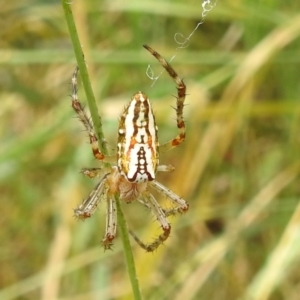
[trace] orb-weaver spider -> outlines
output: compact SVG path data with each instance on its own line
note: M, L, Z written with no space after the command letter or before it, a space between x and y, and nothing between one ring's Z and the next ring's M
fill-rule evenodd
M148 97L143 92L137 92L125 108L120 118L118 131L117 154L117 165L113 166L106 172L99 168L86 168L82 170L83 174L91 178L101 175L101 180L83 202L74 210L76 218L83 219L90 217L95 211L101 200L107 200L107 214L105 235L102 242L105 249L110 249L116 234L117 220L114 194L118 194L120 199L128 203L137 200L152 211L163 231L153 242L145 245L132 231L131 233L138 244L148 252L153 251L169 237L171 228L166 216L187 211L189 206L186 201L155 180L156 172L161 171L173 171L174 167L167 165L159 165L159 150L169 150L181 144L185 138L185 125L183 117L183 110L186 93L186 86L166 60L158 53L148 46L143 46L156 58L174 80L177 87L176 108L178 135L173 139L163 145L159 145L157 135L158 129L155 122L155 117ZM98 147L98 140L91 121L87 115L78 99L77 90L77 78L78 68L76 68L72 77L72 106L87 130L94 157L99 160L105 162L105 156ZM147 188L151 187L166 196L175 206L170 209L162 209L155 198Z

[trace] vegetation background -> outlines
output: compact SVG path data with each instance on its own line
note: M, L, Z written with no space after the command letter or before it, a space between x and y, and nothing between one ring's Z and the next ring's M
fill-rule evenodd
M104 130L112 152L116 146L118 118L124 106L136 91L141 90L149 95L156 112L161 143L176 135L173 106L176 91L174 83L164 72L153 86L146 74L147 65L151 64L154 74L158 75L162 68L141 46L146 42L168 59L177 53L172 65L184 79L188 90L185 118L187 122L187 140L181 147L162 155L162 162L175 165L176 169L172 174L158 174L158 180L190 202L190 211L185 215L172 218L172 234L168 241L153 254L146 253L132 242L137 271L144 299L290 299L300 299L300 207L299 203L300 95L300 2L275 0L260 1L240 0L219 0L191 38L189 46L176 52L175 34L189 35L201 19L202 10L201 1L192 0L154 1L118 1L72 0L72 7L99 107L104 123ZM13 1L0 0L0 116L0 193L1 197L0 236L0 299L58 299L62 300L109 299L132 299L130 285L124 263L120 239L116 239L113 251L103 252L100 246L105 224L105 204L86 222L74 220L72 211L98 182L84 177L79 172L82 167L100 166L93 158L86 134L70 106L70 78L76 64L60 1L25 0ZM152 240L160 231L151 214L137 203L123 206L128 225L145 240ZM80 97L85 104L85 96L81 87Z

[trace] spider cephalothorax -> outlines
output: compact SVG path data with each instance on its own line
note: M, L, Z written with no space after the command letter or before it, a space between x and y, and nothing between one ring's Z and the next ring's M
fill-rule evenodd
M186 89L183 82L169 64L158 53L148 46L143 46L159 61L176 83L178 92L176 104L177 122L179 133L175 138L160 146L156 135L158 130L150 101L144 93L138 91L125 108L121 116L118 129L117 156L117 165L112 167L107 173L100 168L87 168L82 170L83 175L93 178L101 175L101 179L95 188L75 211L75 216L81 219L86 219L94 213L101 200L107 200L107 215L105 236L102 242L105 249L109 249L116 234L117 219L116 214L116 208L114 196L118 194L120 199L128 203L137 200L151 210L161 226L163 231L156 240L149 244L144 243L134 234L130 232L140 246L149 252L154 250L168 238L171 228L166 216L178 213L182 213L188 210L188 204L180 197L155 180L156 172L161 171L173 171L173 167L169 165L159 165L159 150L169 150L181 144L185 138L185 126L183 118L183 111ZM78 99L77 92L77 78L78 68L76 68L72 77L72 106L87 130L95 159L105 162L105 155L98 149L98 140L91 122ZM162 209L147 187L151 187L167 197L175 206L170 209Z

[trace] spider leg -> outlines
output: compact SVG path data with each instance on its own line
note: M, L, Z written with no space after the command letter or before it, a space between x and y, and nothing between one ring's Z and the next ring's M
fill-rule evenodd
M138 202L139 202L143 205L150 210L151 208L151 206L145 201L139 198L138 197Z
M164 212L157 202L153 195L148 192L144 194L144 200L146 201L141 200L140 202L150 209L153 214L154 215L161 226L163 231L152 243L146 244L139 239L131 230L129 231L132 236L134 239L139 245L141 247L147 251L147 252L151 252L155 250L169 237L171 229L171 226L166 218Z
M183 112L184 104L186 93L186 87L182 79L178 75L168 62L157 52L147 45L143 45L145 49L147 49L160 63L165 69L175 82L177 87L176 106L175 111L176 109L176 114L177 126L179 133L175 138L164 144L160 145L160 150L167 151L181 144L185 139L185 124L183 116Z
M100 150L98 146L98 139L96 133L95 133L93 125L90 119L87 115L84 109L78 99L77 77L77 76L79 69L80 68L76 67L73 73L71 83L71 88L72 106L73 108L77 114L80 120L83 124L88 133L94 157L98 160L102 160L104 159L104 155Z
M101 168L82 168L81 172L79 172L86 176L90 178L94 178L101 175L103 171L103 169Z
M157 171L164 172L168 172L173 171L176 169L171 165L160 165L157 167Z
M113 195L112 195L107 198L107 210L106 223L106 227L105 236L102 242L103 245L105 250L110 249L111 249L112 243L116 235L117 220L116 207L115 199L114 199Z
M162 208L162 210L164 213L166 217L171 216L173 216L179 213L182 213L182 209L179 207L176 207L167 209ZM148 203L141 199L138 199L138 203L139 202L143 205L150 210L151 210L151 206Z
M167 209L163 209L164 214L165 212L166 217L180 213L181 213L185 210L182 207L183 204L184 206L184 202L181 202L181 200L179 206L173 208ZM166 190L170 193L166 195L168 196L171 198L175 196L177 197L174 199L180 198L182 201L182 199L162 185L160 187L156 187L154 182L154 187L161 193L167 194L164 191ZM175 168L171 165L159 165L157 169L157 171L166 172L173 171ZM137 200L140 202L147 207L148 207L147 203L140 199L141 200ZM176 204L178 205L178 203L176 200ZM172 194L172 197L169 196Z
M176 194L160 183L154 180L148 183L154 188L161 194L167 196L177 207L169 211L170 212L166 211L168 216L169 215L175 214L172 211L172 210L177 213L177 212L182 213L186 212L188 210L189 206L187 202Z
M92 216L92 215L95 211L96 210L98 205L102 198L106 195L108 188L106 184L106 178L108 174L106 174L96 186L86 199L83 200L82 204L81 204L75 209L74 210L74 214L76 218L83 220Z
M166 216L167 217L171 216L175 216L177 214L182 214L182 209L179 207L173 207L175 208L163 209L163 210Z

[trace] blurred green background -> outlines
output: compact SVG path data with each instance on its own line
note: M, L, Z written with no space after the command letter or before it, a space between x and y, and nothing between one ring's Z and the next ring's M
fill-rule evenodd
M144 299L281 299L298 300L300 291L300 209L299 205L300 87L300 1L280 1L220 0L190 38L188 47L175 51L178 46L173 35L188 37L201 20L201 2L193 0L153 1L118 1L72 0L72 7L96 97L110 151L115 152L119 114L136 90L143 90L152 100L159 128L159 138L162 143L176 135L174 104L175 84L164 72L154 84L147 76L146 70L149 63L156 77L163 69L141 45L147 43L169 60L176 52L172 66L185 81L188 93L184 115L187 123L187 139L183 146L161 155L161 163L174 165L176 169L172 174L159 174L157 179L188 201L191 208L185 215L171 218L172 235L155 253L146 253L132 241L138 276ZM0 191L1 195L0 232L0 299L84 300L89 299L132 299L131 289L124 263L120 239L116 238L114 249L104 253L100 246L105 224L105 202L91 219L81 223L73 218L73 210L98 182L82 176L79 172L82 167L100 167L92 155L87 136L70 106L70 78L76 64L60 1L35 0L1 1L0 20ZM161 231L153 216L137 203L122 206L129 226L146 241L151 241ZM79 92L82 103L86 103L82 86Z

